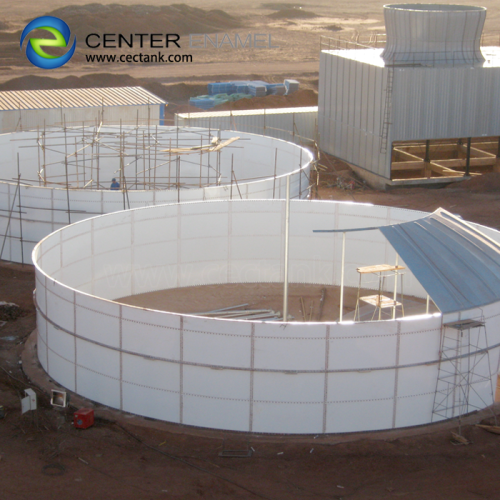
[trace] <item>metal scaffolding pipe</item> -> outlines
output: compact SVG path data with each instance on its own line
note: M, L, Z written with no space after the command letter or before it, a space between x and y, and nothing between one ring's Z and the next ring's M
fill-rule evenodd
M290 208L290 178L291 177L287 176L286 183L286 198L285 221L285 247L284 270L284 283L283 306L283 321L286 322L288 321L288 278L289 256L289 230Z

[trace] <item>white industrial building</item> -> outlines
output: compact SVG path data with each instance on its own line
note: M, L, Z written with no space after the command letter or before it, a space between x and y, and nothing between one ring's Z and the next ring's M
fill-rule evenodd
M312 146L317 141L318 131L318 106L304 107L279 108L244 110L217 111L189 113L180 113L175 115L175 125L247 132L280 139L302 145Z
M83 124L89 126L102 123L107 124L142 125L146 124L155 125L163 125L164 121L166 101L141 87L108 87L104 88L0 91L0 133L4 133L17 131L42 129L54 126L79 126Z
M460 5L400 4L384 6L387 36L385 49L333 41L320 55L319 107L318 120L321 149L350 163L357 172L374 186L448 182L499 169L500 103L500 47L487 47L487 38L481 36L486 13L486 8Z

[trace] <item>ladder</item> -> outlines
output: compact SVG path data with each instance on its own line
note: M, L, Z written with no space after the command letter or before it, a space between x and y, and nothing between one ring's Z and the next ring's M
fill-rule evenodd
M384 112L382 126L380 149L380 153L384 154L387 152L389 129L391 124L392 110L392 94L394 74L394 69L392 66L388 68L387 79L385 93L385 99Z

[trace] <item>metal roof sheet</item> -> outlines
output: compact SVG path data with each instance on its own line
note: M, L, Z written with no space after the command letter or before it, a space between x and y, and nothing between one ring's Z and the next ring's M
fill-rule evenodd
M479 307L500 300L500 245L477 229L443 209L438 209L432 214L421 219L396 225L379 227L381 231L398 253L441 311L447 313Z
M382 58L383 48L368 48L364 49L323 49L322 52L334 55L340 57L353 60L374 66L381 67L387 66ZM481 47L481 52L486 61L474 65L474 69L481 68L496 68L500 67L500 47L494 45ZM418 68L421 67L418 64L412 67ZM435 65L442 68L442 65ZM432 67L432 65L422 67ZM462 67L459 65L455 67Z
M74 108L145 105L166 104L164 100L141 87L110 87L104 88L64 89L41 90L0 91L0 110L17 110L65 108Z
M222 111L204 112L182 113L176 114L182 118L208 118L217 117L240 116L261 115L304 113L318 113L318 106L311 106L309 107L276 108L245 110L230 110Z

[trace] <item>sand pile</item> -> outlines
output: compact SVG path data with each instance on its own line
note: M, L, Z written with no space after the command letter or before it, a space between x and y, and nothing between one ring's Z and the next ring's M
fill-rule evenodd
M26 76L12 79L0 84L0 91L17 90L37 90L56 89L79 88L104 87L111 87L134 86L141 85L140 81L128 75L118 74L109 74L104 73L100 74L91 74L80 77L70 76L58 79L59 78L44 77L33 75Z
M304 10L301 8L284 8L286 9L281 9L273 13L268 15L269 18L276 19L302 19L320 17L312 12Z
M104 5L95 3L80 6L72 5L57 9L47 14L64 19L78 39L83 40L90 33L120 33L126 35L132 33L175 33L179 34L200 33L211 33L240 27L239 21L222 10L207 10L196 8L183 4L178 4L163 6L139 5L122 5L114 4Z
M206 94L207 90L207 83L195 83L191 84L183 83L175 83L173 84L162 84L163 91L168 97L168 101L173 101L177 103L182 102L187 102L189 98L197 95L201 95Z
M482 175L473 177L470 179L457 183L450 184L447 188L452 189L463 189L472 192L500 192L500 172L490 172Z

